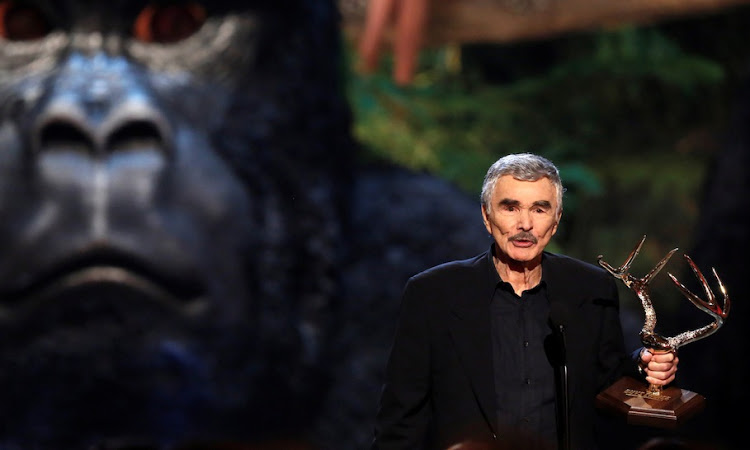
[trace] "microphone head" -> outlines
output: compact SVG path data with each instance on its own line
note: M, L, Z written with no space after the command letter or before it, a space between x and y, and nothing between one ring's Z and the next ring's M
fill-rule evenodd
M567 306L559 302L552 302L550 305L549 319L554 331L545 341L545 350L551 363L555 366L561 366L566 364L567 355L566 354L565 329L571 322L571 314Z

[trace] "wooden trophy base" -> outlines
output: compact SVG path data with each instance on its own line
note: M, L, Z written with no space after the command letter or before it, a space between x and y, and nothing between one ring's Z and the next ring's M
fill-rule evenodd
M671 429L679 427L683 422L702 410L705 405L705 398L699 394L671 386L664 388L658 396L653 395L648 393L648 384L630 377L624 377L597 395L596 400L597 407L620 416L625 416L629 424Z

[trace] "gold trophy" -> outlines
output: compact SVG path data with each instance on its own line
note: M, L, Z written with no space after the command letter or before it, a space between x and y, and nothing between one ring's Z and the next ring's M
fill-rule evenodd
M667 274L683 295L698 308L713 317L714 322L694 330L684 332L673 337L664 337L655 333L656 314L650 298L648 284L659 272L678 249L672 249L644 278L637 278L629 273L630 266L640 251L646 237L645 235L621 267L615 268L598 257L598 263L611 274L620 280L638 296L645 312L645 323L639 335L644 346L656 352L674 352L681 346L704 338L716 332L723 324L728 315L730 307L730 300L726 289L715 270L711 269L723 296L723 306L719 305L704 276L689 256L683 256L700 282L708 300L705 301L691 292L670 273ZM699 394L672 386L664 387L646 383L630 377L623 377L596 397L596 407L627 417L627 423L662 428L675 428L704 408L706 399Z

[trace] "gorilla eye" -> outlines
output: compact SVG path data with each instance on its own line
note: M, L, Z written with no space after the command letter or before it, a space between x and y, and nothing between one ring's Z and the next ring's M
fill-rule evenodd
M51 30L51 25L42 14L40 11L32 6L23 5L11 0L0 1L0 37L12 41L26 41L38 39L47 35Z
M185 4L148 5L138 14L133 27L134 36L138 39L145 42L168 43L176 42L189 37L201 28L206 18L205 8L194 2L189 2Z

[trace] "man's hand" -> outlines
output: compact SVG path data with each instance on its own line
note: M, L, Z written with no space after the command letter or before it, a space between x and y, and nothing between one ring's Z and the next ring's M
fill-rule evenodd
M669 352L657 351L648 348L641 350L639 365L646 377L646 381L651 384L665 386L674 381L679 359L674 351Z

